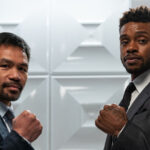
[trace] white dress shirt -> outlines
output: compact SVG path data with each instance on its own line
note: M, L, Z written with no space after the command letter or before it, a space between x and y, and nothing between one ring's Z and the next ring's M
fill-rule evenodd
M136 78L132 81L134 84L136 88L136 90L132 93L131 98L131 100L128 108L130 108L133 103L137 97L149 83L150 81L150 70L148 70Z

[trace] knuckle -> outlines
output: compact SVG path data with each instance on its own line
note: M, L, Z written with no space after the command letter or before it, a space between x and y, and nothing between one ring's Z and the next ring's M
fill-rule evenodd
M40 127L41 133L43 129L43 128L42 124Z
M40 123L40 128L42 131L43 127Z
M31 113L27 110L26 109L23 113L25 116L30 114Z
M104 109L107 109L108 107L108 105L104 105Z
M39 120L37 118L36 121L39 126L41 126L41 124Z
M99 116L97 120L99 123L101 120L101 116Z
M100 113L100 115L103 115L104 114L104 110L101 110Z
M117 105L115 104L110 105L113 107L117 107Z
M36 120L36 116L34 114L30 114L31 121L32 120Z

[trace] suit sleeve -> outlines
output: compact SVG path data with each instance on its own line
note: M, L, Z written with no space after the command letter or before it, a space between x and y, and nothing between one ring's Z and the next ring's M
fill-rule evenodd
M147 110L137 115L135 115L135 117L127 123L124 129L119 136L117 140L114 144L112 148L112 150L150 150L150 111Z
M16 132L12 130L2 142L0 142L0 150L34 150L32 146L25 140Z

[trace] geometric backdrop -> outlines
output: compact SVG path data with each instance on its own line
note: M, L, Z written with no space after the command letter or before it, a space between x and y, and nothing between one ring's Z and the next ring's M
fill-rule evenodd
M31 58L29 72L29 79L23 92L18 101L14 102L14 107L16 115L20 114L24 110L28 109L37 115L43 126L43 130L42 134L33 144L36 150L102 150L104 145L105 138L105 134L96 128L94 122L98 115L100 109L102 109L105 104L117 103L118 104L121 99L124 88L129 80L129 75L127 74L120 61L119 38L119 31L118 27L119 23L119 19L124 11L128 10L131 7L135 7L144 4L149 6L149 0L90 0L29 0L31 1L25 0L2 0L0 7L0 32L12 32L17 34L24 38L31 47Z

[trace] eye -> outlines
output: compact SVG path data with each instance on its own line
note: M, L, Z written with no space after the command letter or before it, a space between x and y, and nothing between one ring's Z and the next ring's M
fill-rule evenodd
M123 46L127 45L129 41L127 40L122 40L121 39L120 44Z
M146 39L139 39L138 42L140 44L146 44L148 40Z
M20 71L27 72L29 70L25 67L19 67L18 70Z
M9 68L9 65L7 64L0 64L0 67L6 69L4 68Z

